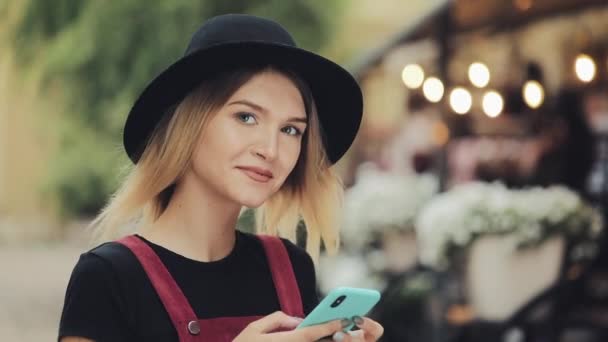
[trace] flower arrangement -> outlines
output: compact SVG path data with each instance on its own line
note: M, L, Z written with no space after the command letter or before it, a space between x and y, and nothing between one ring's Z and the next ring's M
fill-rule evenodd
M514 239L513 248L523 248L539 244L549 238L557 235L589 241L597 236L602 228L601 217L598 212L587 204L574 192L562 186L553 186L546 188L537 187L518 190L507 189L502 183L490 183L474 182L458 186L447 192L433 198L421 211L416 222L417 236L420 246L420 262L436 269L448 267L448 262L453 253L466 248L478 237L485 234L510 234ZM594 252L590 248L578 249L578 258Z
M400 174L383 172L370 167L363 167L358 170L355 185L346 191L345 196L342 230L342 239L346 248L354 248L359 249L376 238L378 234L387 230L413 231L417 214L424 205L438 190L438 181L436 177L429 174L410 176Z
M320 288L322 292L337 286L353 286L373 288L382 290L387 282L383 273L386 267L386 257L383 252L372 246L385 232L392 230L414 232L414 225L416 216L425 203L437 192L438 184L436 177L429 175L410 176L382 171L368 164L364 164L358 169L355 185L348 189L345 194L341 238L343 246L339 255L330 257L322 256L318 272Z

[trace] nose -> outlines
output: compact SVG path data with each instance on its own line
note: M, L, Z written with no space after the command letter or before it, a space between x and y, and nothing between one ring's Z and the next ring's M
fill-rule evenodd
M267 161L271 161L276 159L278 151L278 133L264 133L259 137L259 142L254 145L252 152L257 156L262 158Z

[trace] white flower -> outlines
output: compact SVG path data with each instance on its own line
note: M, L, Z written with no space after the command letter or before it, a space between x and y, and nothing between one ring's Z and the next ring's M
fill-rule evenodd
M355 249L360 248L373 238L375 234L387 229L397 229L404 230L413 229L415 218L421 208L438 191L438 183L437 178L429 175L407 176L382 172L364 165L357 174L355 185L346 191L344 205L342 227L342 239L346 245Z
M360 256L344 253L333 256L322 256L319 265L317 272L320 290L324 293L328 293L333 289L340 286L359 287L375 289L380 291L384 289L385 285L383 281L377 277L373 275L365 260Z
M484 234L512 234L519 246L534 244L553 234L569 235L574 234L587 234L591 237L596 236L601 229L602 223L596 212L586 205L576 193L562 186L554 186L546 188L537 187L520 190L512 190L499 183L472 182L454 188L433 198L421 211L416 222L417 236L419 242L420 258L421 262L433 267L446 266L448 261L447 251L451 248L467 248L477 236Z

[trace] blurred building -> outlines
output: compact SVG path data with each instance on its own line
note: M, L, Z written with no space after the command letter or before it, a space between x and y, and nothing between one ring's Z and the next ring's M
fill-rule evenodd
M440 3L412 25L408 25L358 60L353 69L363 88L365 103L364 123L352 152L354 170L359 163L373 162L381 169L403 173L433 172L440 176L442 190L473 180L500 181L511 188L565 184L608 214L608 24L608 3L604 0L455 0ZM443 325L436 341L604 341L608 335L607 294L596 289L607 287L608 241L605 233L597 257L589 264L574 262L571 250L564 252L556 279L547 289L522 299L515 314L504 320L485 321L471 312L466 299L444 308L438 316ZM406 323L398 322L387 330L387 340L403 341L395 336L407 330ZM528 277L510 278L529 285ZM504 292L496 289L494 295L504 297ZM449 280L441 278L440 284L451 284ZM464 285L457 277L452 283ZM507 272L499 266L496 271Z
M561 114L557 95L569 89L582 96L582 112L577 114L589 126L602 125L608 74L608 3L597 0L541 0L485 1L459 0L439 4L412 26L407 27L359 60L354 69L363 87L366 106L365 118L356 155L360 161L373 160L381 164L386 162L379 158L411 118L422 109L440 116L441 120L429 131L435 143L444 146L445 155L433 165L448 184L474 178L493 178L492 173L498 171L517 174L514 184L537 181L535 173L543 158L568 139L560 140L565 133L557 119ZM486 155L490 158L504 158L505 165L479 165L480 160L466 160L470 154ZM415 97L424 97L427 103L421 106ZM518 159L516 165L509 164L512 158ZM494 178L510 177L507 173ZM470 137L485 137L473 141ZM599 127L589 127L595 132Z

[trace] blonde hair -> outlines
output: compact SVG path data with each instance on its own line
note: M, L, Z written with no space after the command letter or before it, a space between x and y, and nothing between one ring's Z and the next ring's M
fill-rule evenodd
M312 96L306 84L290 71L272 66L242 69L222 73L205 81L166 114L153 131L138 162L129 168L123 182L90 226L94 229L93 240L95 244L115 239L134 231L136 224L152 222L159 218L168 205L176 185L187 170L197 142L210 119L234 92L259 72L271 70L280 72L292 80L302 94L307 112L308 126L303 137L301 153L294 169L280 189L255 211L257 232L285 237L295 242L298 223L303 220L306 226L306 249L316 263L322 243L330 254L336 253L339 245L339 220L343 196L343 184L329 163L322 142L322 133Z

